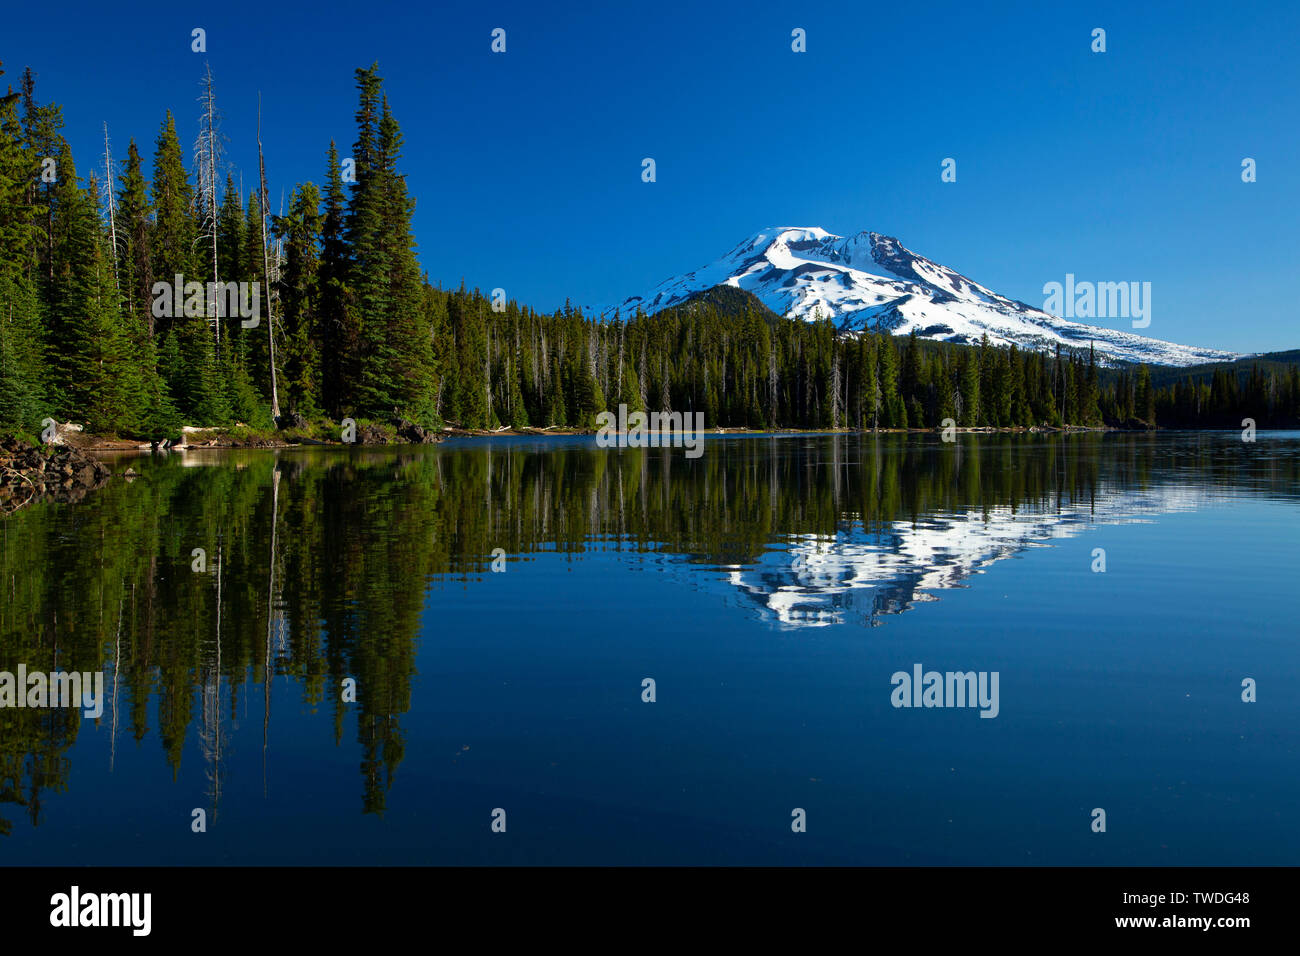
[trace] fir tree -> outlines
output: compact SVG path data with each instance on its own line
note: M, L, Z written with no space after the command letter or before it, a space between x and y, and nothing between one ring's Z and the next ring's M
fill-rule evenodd
M0 105L0 429L35 432L46 408L43 398L43 365L40 346L42 338L39 292L34 275L36 249L42 237L41 231L33 222L29 191L34 156L23 146L23 133L17 118L16 104L11 100Z
M280 297L283 313L282 326L286 343L283 359L289 411L310 418L318 416L320 407L319 359L320 355L319 324L319 240L322 218L319 208L319 194L314 184L308 183L296 188L291 198L288 215L276 219L276 232L285 242L286 264L282 279Z
M152 258L151 209L139 151L133 138L129 143L125 170L119 178L117 201L118 239L118 272L124 312L133 322L143 324L151 340L155 331L152 311L153 263Z

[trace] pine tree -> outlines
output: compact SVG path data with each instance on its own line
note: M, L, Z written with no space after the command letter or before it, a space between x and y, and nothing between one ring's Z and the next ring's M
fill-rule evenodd
M239 282L250 281L256 277L248 273L245 258L245 216L240 195L235 186L233 175L228 173L218 214L217 251L219 280L223 282Z
M133 138L129 143L126 167L119 179L117 206L118 234L118 273L124 311L134 322L143 324L151 340L154 334L154 320L152 314L153 263L152 258L151 209L139 151Z
M963 401L963 416L961 422L965 427L977 427L982 418L980 383L981 378L980 361L981 351L967 350L962 358L960 389Z
M1155 396L1152 386L1150 371L1149 367L1144 363L1138 367L1135 391L1135 403L1138 414L1147 427L1154 428L1156 423Z
M155 282L175 283L175 275L184 275L184 281L202 281L195 252L196 228L193 213L193 191L183 164L181 146L178 140L173 116L169 110L161 128L155 150L151 188L151 202L154 214L154 226L151 239L152 271ZM158 334L166 334L178 325L184 324L184 318L165 316L156 320L155 329ZM182 313L183 289L173 289L176 314Z
M75 364L75 378L69 392L77 402L79 415L72 415L94 432L136 431L140 400L144 395L147 370L140 365L142 357L128 332L114 275L112 252L107 235L102 230L95 199L97 190L93 179L90 187L76 202L76 214L66 217L73 220L73 227L84 232L88 255L81 265L89 295L82 313L72 327L74 338L66 344Z
M383 92L377 64L356 71L359 102L357 114L358 138L353 150L357 180L350 195L345 232L350 246L349 286L354 296L353 307L358 334L356 400L358 413L370 416L388 415L396 411L430 425L435 417L433 393L433 354L421 304L422 296L411 225L414 205L397 170L403 139ZM480 363L482 351L468 360ZM483 381L485 403L488 392L487 381ZM486 423L487 411L479 417Z
M17 118L16 104L11 101L0 103L0 428L34 433L46 409L42 385L43 372L39 293L35 277L36 252L43 233L32 220L29 186L35 158L23 145L23 132Z
M883 399L883 394L879 378L878 357L879 337L871 336L864 351L865 383L866 400L872 431L876 430L879 426Z
M285 242L286 264L281 284L282 324L286 345L283 363L289 411L309 418L319 415L320 403L319 359L320 355L319 323L319 239L322 223L319 194L314 184L308 183L295 188L287 216L276 219L276 232Z
M1095 349L1090 342L1083 416L1086 424L1093 425L1099 424L1102 418L1099 405L1099 379Z
M36 74L29 68L25 68L21 85L23 105L23 140L28 150L32 166L39 174L28 179L25 204L34 215L39 231L31 236L29 250L39 268L42 296L48 299L54 279L55 222L59 213L57 195L58 185L68 172L59 167L59 159L65 155L70 156L70 151L61 131L64 126L61 106L37 104L34 93Z
M322 400L324 409L337 419L342 417L355 406L355 399L351 392L351 383L356 381L356 355L359 348L359 337L348 323L349 316L347 283L350 267L346 235L346 201L336 147L331 139L328 155L321 232L321 257L319 267L320 310L322 349Z
M208 333L202 271L196 249L198 232L194 215L194 194L185 169L172 113L167 113L156 144L151 190L154 224L151 241L153 280L173 286L171 315L154 315L156 335L160 338L159 363L179 413L200 424L215 425L230 421L229 394L216 359L214 340Z
M898 357L896 347L890 338L882 337L879 342L878 352L880 385L882 394L882 426L888 428L907 428L906 409L899 390L898 373Z
M387 278L388 296L392 310L387 321L371 322L369 328L383 327L380 351L392 356L393 366L382 373L394 378L392 408L426 425L434 424L436 415L433 398L433 352L422 304L421 279L415 253L415 242L411 223L415 203L408 195L405 178L396 171L403 141L399 127L384 97L379 132L379 172L382 188L384 232L391 272ZM377 379L373 366L362 373L362 385Z
M489 426L488 387L483 361L487 346L485 316L487 303L476 290L472 296L464 295L462 289L462 295L454 296L449 311L456 347L457 374L455 392L451 405L453 413L465 428L485 428ZM553 369L552 379L558 388L561 372L558 366Z

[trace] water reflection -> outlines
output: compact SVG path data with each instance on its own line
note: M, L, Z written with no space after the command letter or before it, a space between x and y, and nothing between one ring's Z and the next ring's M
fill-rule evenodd
M1295 499L1300 483L1300 440L1272 435L1249 447L1230 435L965 436L953 446L928 437L756 437L709 441L703 457L690 461L678 450L598 450L590 440L450 442L438 448L203 452L131 463L143 477L113 483L77 505L35 505L0 523L0 670L103 671L111 696L102 719L111 732L110 767L121 737L156 741L175 778L188 733L200 741L210 813L219 815L231 739L253 694L260 698L262 773L274 730L276 676L295 682L338 744L355 718L364 813L381 813L406 748L401 718L411 709L412 680L429 581L450 577L474 587L502 551L510 562L538 552L582 553L590 548L662 555L682 574L715 571L752 617L783 628L875 625L955 587L972 586L989 565L1098 523L1130 521L1201 506L1224 494ZM38 825L47 795L68 790L72 750L84 719L78 709L0 709L0 803ZM356 680L356 703L342 702L346 679ZM15 824L0 813L0 834Z

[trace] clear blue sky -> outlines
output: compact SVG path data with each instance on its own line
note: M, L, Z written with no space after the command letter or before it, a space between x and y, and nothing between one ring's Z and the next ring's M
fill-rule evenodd
M119 158L133 136L148 159L165 109L176 111L185 143L197 133L197 84L206 57L213 67L232 163L254 183L256 96L263 92L265 147L274 203L294 182L322 179L328 140L348 156L355 135L353 69L378 60L407 142L402 167L418 204L415 224L421 262L434 282L506 289L510 297L543 309L614 301L718 258L748 234L768 225L818 225L840 234L876 230L1007 295L1041 306L1045 281L1151 281L1153 337L1248 352L1300 346L1295 276L1300 255L1300 52L1300 13L1294 3L1017 3L1011 4L723 3L515 4L232 2L193 5L135 0L129 4L13 5L0 44L7 82L29 64L38 72L38 99L62 103L80 172L86 174L106 120ZM193 27L207 29L207 56L189 51ZM507 53L489 52L494 27L507 29ZM957 183L940 183L940 162L957 159ZM658 182L641 182L642 157L656 159ZM1089 50L1094 27L1107 29L1107 53ZM794 27L807 30L808 53L790 51ZM1258 162L1258 182L1241 182L1241 160Z

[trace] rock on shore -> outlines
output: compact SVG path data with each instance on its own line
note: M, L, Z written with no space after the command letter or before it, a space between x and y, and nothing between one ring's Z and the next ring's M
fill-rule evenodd
M69 446L63 445L48 448L35 446L14 438L0 439L0 512L11 512L34 500L79 501L87 492L105 484L112 472L104 463Z

